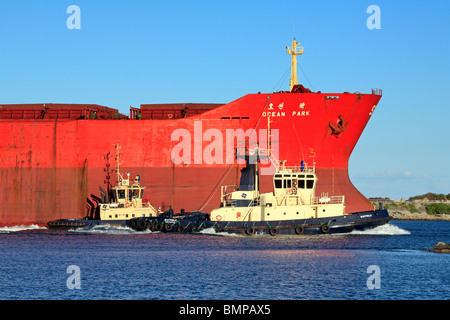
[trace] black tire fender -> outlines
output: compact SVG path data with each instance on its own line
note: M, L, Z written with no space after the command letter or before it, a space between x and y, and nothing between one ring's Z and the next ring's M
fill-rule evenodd
M320 231L323 233L328 233L330 230L330 228L328 224L322 224L321 228L320 226Z
M278 233L278 229L274 227L271 227L269 230L269 234L272 236L276 236Z

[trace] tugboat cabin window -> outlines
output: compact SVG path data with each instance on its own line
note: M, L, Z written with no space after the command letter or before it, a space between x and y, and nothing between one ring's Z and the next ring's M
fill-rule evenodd
M131 191L132 195L132 198L135 199L140 198L140 191L139 189L135 189Z
M289 180L285 179L287 180L284 180L284 186L285 190L287 188L291 188L292 184L290 178Z
M274 187L277 189L289 189L295 187L295 188L306 189L313 189L314 187L315 179L314 181L314 176L310 175L309 175L305 178L304 174L303 176L293 177L293 179L284 177L281 180L281 176L278 176L278 179L274 179ZM277 174L275 177L277 178Z
M125 190L117 190L117 195L118 199L125 199Z
M275 188L282 188L282 180L278 179L277 179L273 181L275 182Z

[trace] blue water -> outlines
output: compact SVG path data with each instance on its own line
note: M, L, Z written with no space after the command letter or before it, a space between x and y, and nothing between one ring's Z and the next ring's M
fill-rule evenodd
M104 227L87 231L54 231L41 228L0 228L0 299L246 299L389 299L450 299L450 254L427 253L426 248L432 248L438 241L449 242L450 222L434 221L392 221L372 231L342 235L298 236L240 236L219 234L209 231L197 234L174 234L143 232L139 233L126 228ZM68 266L78 266L79 273L68 270ZM377 266L379 273L373 272L370 266Z

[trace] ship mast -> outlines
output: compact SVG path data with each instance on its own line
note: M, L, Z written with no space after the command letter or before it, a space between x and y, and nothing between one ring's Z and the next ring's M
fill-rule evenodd
M287 46L286 49L288 54L292 56L291 59L291 72L290 87L291 92L293 87L293 86L298 84L297 73L297 55L301 55L305 52L304 51L303 47L298 46L299 44L294 37L291 48Z
M267 131L267 152L268 150L267 154L270 159L271 157L271 132L270 123L274 121L271 121L270 119L270 115L268 114L267 120L268 118Z

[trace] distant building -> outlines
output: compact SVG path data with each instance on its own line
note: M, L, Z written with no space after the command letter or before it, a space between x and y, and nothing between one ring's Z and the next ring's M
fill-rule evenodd
M390 198L386 197L385 198L379 197L371 197L373 198L368 198L369 201L373 203L384 203L384 204L388 203L392 203L392 200Z

